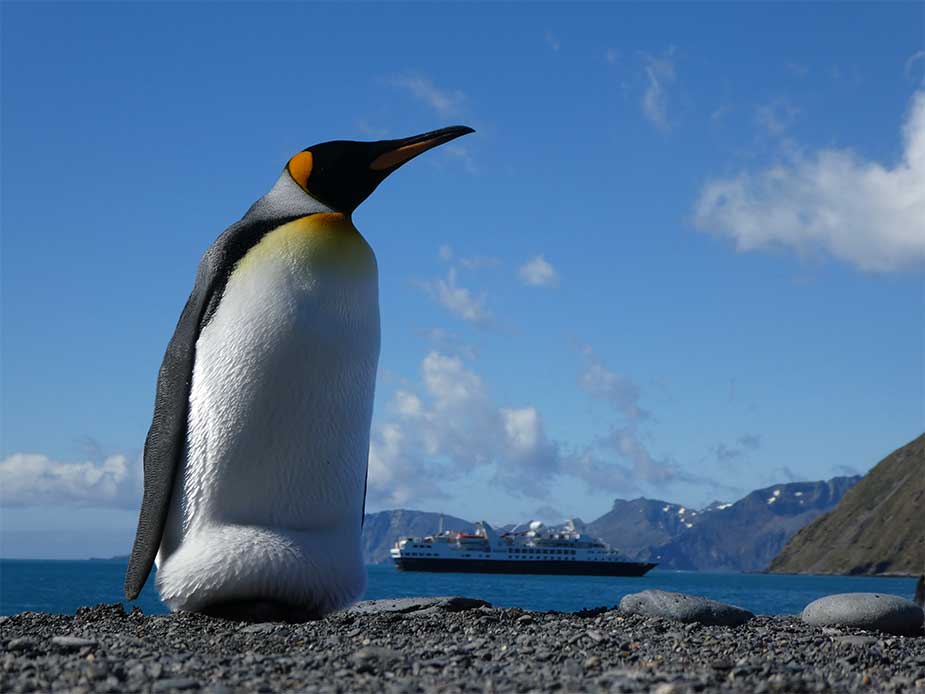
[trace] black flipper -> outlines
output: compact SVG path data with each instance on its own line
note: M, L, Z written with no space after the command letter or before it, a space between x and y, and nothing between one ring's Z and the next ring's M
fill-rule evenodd
M256 219L249 213L245 218L228 228L206 252L199 266L195 285L183 311L167 349L159 372L153 419L144 446L144 492L137 530L126 574L124 589L127 600L136 599L147 580L159 549L169 509L176 474L185 445L190 391L195 357L195 347L202 329L208 323L218 304L228 278L237 262L269 231L303 215L295 215L280 219Z
M168 511L176 472L185 441L189 397L195 354L195 346L200 330L200 320L209 299L210 271L208 254L201 263L194 288L181 315L164 357L158 377L153 418L144 446L144 491L137 531L125 579L125 597L131 601L137 597L147 579L159 548Z

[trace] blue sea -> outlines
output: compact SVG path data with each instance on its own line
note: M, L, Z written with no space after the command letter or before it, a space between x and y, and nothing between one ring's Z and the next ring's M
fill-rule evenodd
M592 607L616 605L625 594L649 588L655 588L699 595L744 607L758 614L797 614L810 602L824 595L845 592L877 592L894 594L909 598L913 597L915 578L899 578L804 576L694 572L653 571L641 578L580 577L399 572L391 565L368 566L369 578L365 599L423 596L460 595L485 599L498 607L518 607L529 610L570 612ZM27 611L73 614L78 607L120 601L126 562L116 560L60 561L0 560L0 614L7 615ZM138 600L125 606L137 605L147 614L167 613L149 580Z

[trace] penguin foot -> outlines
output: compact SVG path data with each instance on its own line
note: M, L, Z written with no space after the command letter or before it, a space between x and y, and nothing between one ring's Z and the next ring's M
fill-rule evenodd
M269 622L300 623L321 619L323 615L321 611L311 607L294 605L276 601L268 600L252 599L254 600L237 600L215 603L204 606L196 611L207 616L230 621L240 621L260 623Z

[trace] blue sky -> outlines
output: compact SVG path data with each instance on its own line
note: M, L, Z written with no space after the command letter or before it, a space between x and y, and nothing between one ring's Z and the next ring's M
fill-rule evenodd
M923 430L923 274L925 259L925 63L921 4L350 4L2 4L2 536L2 556L82 556L126 552L134 530L140 452L150 419L156 372L204 249L270 187L291 154L321 140L398 137L461 122L478 132L418 159L385 182L354 216L379 258L383 337L372 446L369 509L412 507L498 521L600 515L618 497L650 496L697 506L779 482L863 471Z

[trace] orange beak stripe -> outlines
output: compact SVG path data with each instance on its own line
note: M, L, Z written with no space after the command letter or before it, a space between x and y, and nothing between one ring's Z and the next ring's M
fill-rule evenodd
M376 171L385 170L404 163L423 152L442 143L446 138L437 137L429 140L403 146L391 151L385 153L376 158L370 165L370 169Z

